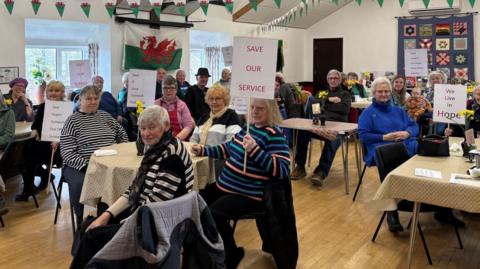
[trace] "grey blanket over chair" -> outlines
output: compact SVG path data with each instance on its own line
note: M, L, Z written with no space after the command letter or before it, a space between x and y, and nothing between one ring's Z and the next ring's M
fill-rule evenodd
M170 269L183 268L224 268L224 248L222 240L217 231L212 217L206 204L197 192L191 192L179 198L163 202L146 204L134 212L125 222L110 242L101 249L88 264L85 268L166 268Z

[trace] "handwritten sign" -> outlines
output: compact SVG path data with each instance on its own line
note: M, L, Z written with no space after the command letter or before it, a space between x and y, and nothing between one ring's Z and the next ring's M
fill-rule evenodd
M428 62L427 49L406 49L404 54L405 56L405 76L410 77L423 77L428 75Z
M232 66L233 52L233 47L231 46L227 46L229 47L222 47L222 52L224 60L224 65L227 66Z
M87 85L91 84L92 73L91 72L89 60L73 60L69 62L70 85L70 86L74 88L82 88Z
M465 124L465 117L458 113L466 109L467 95L467 87L462 85L439 84L435 84L434 89L434 95L433 118L434 122L438 122L458 124Z
M45 102L45 107L41 138L42 141L59 142L60 140L61 131L68 117L72 114L73 108L73 103L64 101L52 101L47 99Z
M146 106L153 105L155 100L156 76L157 72L152 70L130 69L128 79L127 107L136 107L136 101L139 100Z
M231 95L235 97L248 97L268 99L274 99L274 91L277 51L277 40L269 39L248 38L240 37L234 37L232 77L231 90Z
M233 108L238 115L246 115L248 112L248 98L238 97L234 97L233 99L232 97L232 102Z

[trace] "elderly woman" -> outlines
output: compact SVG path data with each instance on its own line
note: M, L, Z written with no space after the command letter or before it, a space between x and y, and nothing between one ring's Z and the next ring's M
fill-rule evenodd
M217 228L223 239L226 253L226 268L236 268L244 254L243 248L237 247L233 236L233 230L228 222L246 214L263 211L264 207L262 203L266 181L288 179L290 162L288 145L281 131L276 126L281 119L275 100L253 99L251 105L250 135L244 129L235 135L233 139L223 144L214 146L205 146L197 144L192 146L192 152L197 155L208 156L213 158L226 160L226 165L216 182L208 186L201 194L209 206L216 223ZM245 151L247 153L246 172L243 172Z
M127 142L127 136L122 126L106 112L98 109L99 105L101 92L97 87L90 85L81 89L79 94L80 106L79 112L74 113L67 119L61 132L60 145L60 150L64 165L63 174L69 185L69 191L70 201L75 210L78 224L83 220L83 205L79 203L79 200L87 167L92 153L99 148L119 143Z
M478 136L478 132L480 132L480 86L476 86L473 91L473 99L467 101L467 108L468 110L472 110L474 112L473 119L471 119L469 123L469 127L474 129L474 134L476 138L479 138Z
M359 96L362 98L367 98L368 96L363 85L358 82L359 78L357 74L354 72L349 72L347 75L347 88L348 88L350 92L352 97L355 96Z
M434 102L434 88L435 84L443 84L447 83L447 78L444 73L443 73L439 71L433 71L429 73L428 78L429 87L425 89L424 94L425 97L433 106Z
M169 115L170 119L170 124L172 131L173 135L183 141L187 139L195 126L194 121L186 104L181 100L177 96L177 83L175 79L171 75L167 75L164 79L162 84L163 90L163 96L155 101L155 104L162 107L166 109Z
M92 84L98 88L101 92L101 96L100 100L99 109L107 112L115 119L121 124L123 122L122 111L121 107L117 101L110 92L106 91L103 91L104 83L104 78L98 75L96 75L92 77Z
M7 105L12 106L15 116L16 121L26 121L30 122L33 121L34 115L31 100L28 99L25 94L28 83L27 79L21 78L17 78L10 81L9 85L11 89L9 93L4 96Z
M40 185L38 186L38 190L44 190L48 185L48 168L44 170L43 165L48 167L52 152L52 150L55 151L54 159L54 163L61 164L60 152L57 150L59 142L44 142L40 141L42 132L42 128L45 110L45 103L41 103L38 107L34 120L31 127L32 131L32 135L36 137L36 140L32 140L27 146L27 150L28 152L26 168L23 177L24 185L22 194L16 196L16 201L27 201L29 197L37 191L34 185L34 179L35 175L40 175L41 179ZM51 101L64 101L65 95L65 86L59 81L54 80L49 82L46 88L46 98Z
M239 118L235 111L228 108L230 100L230 97L228 93L222 86L215 85L211 88L209 88L206 94L205 99L210 108L210 113L202 116L199 120L190 139L191 142L209 146L221 144L231 140L233 136L241 130ZM218 178L223 167L224 161L220 160L216 160L213 165L215 169L215 178Z
M406 90L406 82L405 77L397 75L392 79L393 88L391 96L392 98L392 104L398 106L405 109L406 101L410 96L410 95Z
M176 73L176 78L178 86L177 95L181 100L184 100L186 92L191 85L190 84L187 80L186 82L186 75L185 71L180 69Z
M213 86L218 85L222 86L229 94L230 92L231 77L231 73L230 69L226 68L225 67L222 71L220 80L216 82L215 82Z
M146 150L136 176L127 191L113 204L86 228L86 233L70 268L84 268L90 259L110 240L120 227L119 221L129 215L139 207L144 204L169 200L182 196L192 189L194 176L192 162L190 156L182 142L173 136L170 126L169 114L164 108L157 106L151 106L144 110L138 120L141 138L146 146Z

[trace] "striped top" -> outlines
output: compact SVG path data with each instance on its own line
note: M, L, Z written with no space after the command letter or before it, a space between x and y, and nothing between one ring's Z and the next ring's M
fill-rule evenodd
M141 205L152 202L157 202L170 200L181 196L192 190L194 180L193 167L190 155L186 148L180 140L176 138L173 138L162 154L148 170L140 195L139 201ZM123 195L126 198L128 198L131 186Z
M120 126L116 120L112 118L110 114L104 111L99 110L95 113L87 113L77 112L68 117L61 132L60 143L60 150L64 165L79 170L81 170L87 166L91 155L94 151L102 147L113 145L113 144L127 142L128 140L125 130Z
M241 131L240 123L237 113L232 109L228 109L221 117L214 119L212 125L208 131L208 135L206 141L206 145L215 145L223 143L232 139L235 134ZM200 143L201 131L204 125L210 118L210 113L204 115L199 119L191 137L189 142Z
M225 167L217 181L217 186L221 189L227 192L243 195L255 200L262 200L264 191L265 182L270 179L287 179L290 175L290 169L289 148L283 133L276 127L272 127L268 126L260 128L250 125L250 134L257 144L257 145L248 155L246 174L243 172L244 156L243 138L246 133L245 129L236 134L232 140L226 143L214 146L207 146L202 148L202 155L218 159L226 159Z

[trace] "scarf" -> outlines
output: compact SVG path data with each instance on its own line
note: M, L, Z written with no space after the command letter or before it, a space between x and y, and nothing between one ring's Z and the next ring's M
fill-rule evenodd
M210 116L208 120L205 122L201 128L200 133L200 144L202 145L206 145L207 137L208 139L208 134L209 130L213 124L213 121L221 117L228 109L228 107L226 106L220 111L216 113L210 112Z
M396 105L405 106L406 97L406 93L404 88L400 94L394 90L392 92L392 96Z
M142 191L146 176L148 172L151 167L162 154L173 138L174 140L171 130L165 133L158 143L148 148L141 162L140 166L136 175L130 187L130 191L128 199L129 201L129 205L131 208L131 212L135 211L139 204L140 195Z

